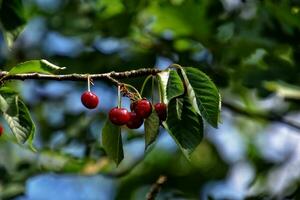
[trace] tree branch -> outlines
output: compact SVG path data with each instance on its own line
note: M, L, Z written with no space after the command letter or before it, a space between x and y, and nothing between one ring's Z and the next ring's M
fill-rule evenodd
M126 71L122 72L115 72L113 71L108 73L96 74L75 74L55 75L43 74L39 73L35 73L17 74L9 75L9 72L5 71L1 71L0 74L0 80L4 81L7 80L25 80L29 79L42 80L47 80L68 81L86 81L89 75L91 79L96 80L102 80L107 79L112 80L112 78L122 79L127 78L137 77L151 75L155 75L163 71L158 69L152 68L142 68L142 69Z
M272 122L278 122L289 126L293 128L298 129L300 130L300 124L286 119L286 118L283 117L285 116L277 115L274 113L265 113L251 112L239 107L234 105L227 102L222 102L223 107L224 107L236 113L247 117L254 118L263 119Z
M155 200L156 197L159 192L164 184L166 183L167 179L167 177L163 175L162 174L152 186L150 190L147 194L146 196L146 200Z
M68 81L87 81L88 77L94 80L109 80L116 85L122 84L115 79L120 79L138 77L152 75L156 75L164 70L152 68L141 68L143 69L132 70L120 72L114 72L114 71L106 73L96 74L75 74L53 75L49 74L33 73L17 74L9 75L9 72L5 71L0 71L0 80L3 82L9 80L26 80L30 79L41 80L45 80ZM223 101L223 106L241 115L247 116L253 118L258 118L263 119L274 122L278 122L289 126L300 130L300 124L291 121L286 119L282 116L280 116L273 114L258 113L250 112Z

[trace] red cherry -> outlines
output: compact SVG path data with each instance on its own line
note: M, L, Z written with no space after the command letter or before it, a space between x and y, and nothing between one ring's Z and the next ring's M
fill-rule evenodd
M143 118L148 118L150 115L152 111L152 107L151 103L147 100L146 99L142 99L142 100L137 101L136 105L134 109L135 113L139 116Z
M0 123L0 136L2 136L4 132L4 129L2 125Z
M130 115L128 111L126 111L128 110L124 108L120 108L114 107L116 108L112 108L109 113L109 118L112 123L116 125L125 125L130 119Z
M126 125L127 125L128 128L132 129L136 129L140 127L143 123L144 119L143 121L143 118L139 117L135 112L129 112L130 116L130 120L128 121Z
M83 93L81 97L81 101L84 106L89 109L93 109L96 108L99 102L97 95L89 91L87 91Z
M156 112L158 116L161 121L165 121L167 117L167 108L166 104L162 103L156 103L154 107Z

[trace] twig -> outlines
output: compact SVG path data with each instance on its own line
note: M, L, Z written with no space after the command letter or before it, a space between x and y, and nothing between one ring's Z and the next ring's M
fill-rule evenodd
M117 80L109 76L105 77L117 86L122 85L120 84L122 83Z
M1 71L0 74L0 78L2 81L9 80L25 80L30 79L43 80L47 80L68 81L86 81L89 75L91 79L96 80L102 80L107 79L112 80L112 78L116 78L119 79L137 77L151 75L155 75L163 71L158 69L152 68L142 68L144 69L133 70L121 72L113 72L98 74L73 74L55 75L47 74L35 73L15 74L9 75L9 72L5 71ZM117 84L117 81L113 83Z
M156 197L159 192L164 184L166 183L167 179L167 177L163 175L160 175L156 182L153 184L150 190L147 194L146 196L146 200L155 200Z
M222 102L222 106L238 114L246 116L251 118L255 118L262 119L273 122L278 122L287 125L296 129L300 129L300 124L298 123L293 122L289 120L288 120L282 116L274 114L275 113L264 113L252 112L245 110L244 109L234 105L226 102Z
M120 79L138 77L142 76L155 75L163 71L158 69L152 68L142 68L142 69L126 71L122 72L115 72L113 71L108 73L94 74L74 74L54 75L37 73L33 73L17 74L9 75L9 72L5 71L0 71L0 79L2 83L8 80L25 80L29 79L42 80L46 80L69 81L86 81L89 77L94 80L109 80L116 85L120 85L121 83L115 79ZM256 113L247 111L241 108L235 106L229 103L223 102L223 106L239 114L253 118L257 118L264 119L269 121L282 123L294 128L300 129L300 124L291 121L284 118L284 117L273 114ZM178 66L174 64L171 66L175 67Z

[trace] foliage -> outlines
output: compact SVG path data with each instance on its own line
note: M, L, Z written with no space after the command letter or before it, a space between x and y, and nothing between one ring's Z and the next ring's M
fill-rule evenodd
M8 88L1 88L0 91L0 96L1 102L0 104L3 117L4 117L16 138L19 143L25 143L28 139L29 141L30 145L33 149L32 145L32 142L35 131L35 125L34 125L29 113L28 109L24 103L17 94L17 93L12 90Z
M200 143L203 135L203 124L201 115L216 128L218 122L220 103L220 96L215 85L206 75L199 70L194 68L187 68L186 70L181 67L180 68L184 80L181 80L178 74L169 69L169 74L168 84L165 93L167 93L170 101L164 103L168 104L168 118L166 128L178 143L184 152L188 150L187 157L189 160L189 154L191 154ZM30 145L32 148L32 142L35 129L34 125L31 119L27 108L14 92L5 88L0 91L1 96L3 116L10 126L19 143L23 143L30 138ZM102 130L102 136L103 146L109 158L115 161L117 165L124 159L121 134L121 128L113 125L108 119ZM10 70L7 76L19 74L21 75L31 72L44 74L43 73L49 74L51 70L64 69L54 65L45 60L39 61L35 60L25 62L17 65ZM152 113L145 121L145 140L146 148L155 141L159 131L159 119L154 109ZM10 110L17 110L13 117L6 113ZM6 94L14 94L13 100ZM184 92L183 84L188 90ZM195 100L198 105L192 105Z
M122 160L124 156L123 154L123 150L121 134L121 128L113 124L108 120L107 120L103 128L102 133L102 143L103 147L107 153L110 158L116 162L116 164L119 164Z
M159 84L152 90L152 84L146 84L143 90L143 97L153 97L154 102L159 99L168 104L168 119L160 125L154 112L145 122L144 129L131 130L114 126L106 122L108 110L116 104L116 90L109 80L95 81L92 90L99 94L100 108L96 111L86 111L80 104L80 93L86 89L86 84L37 80L5 81L0 91L1 121L5 126L5 134L0 139L0 198L9 199L25 193L25 183L31 177L51 170L61 174L76 173L87 175L103 174L117 177L118 187L114 190L116 199L142 199L157 177L163 174L168 176L168 181L159 194L160 199L184 198L199 199L199 193L204 199L283 198L297 198L299 194L299 178L297 169L290 166L298 166L297 155L299 139L295 130L285 125L291 122L297 124L299 120L299 57L300 3L296 0L241 1L233 5L225 1L197 0L130 0L60 1L0 0L0 67L10 75L35 72L46 74L88 74L130 70L152 66L156 66L164 70L156 76ZM246 173L249 167L252 179L239 184L242 191L233 189L235 172ZM140 90L145 77L132 77L119 80ZM37 149L36 153L27 150L26 141L30 147L32 142ZM142 149L133 145L139 142L145 143ZM166 145L165 141L170 135L173 140ZM35 155L40 155L41 163L36 162ZM129 101L124 98L123 105L127 107ZM228 192L224 194L220 188L226 188ZM244 180L248 175L237 176ZM174 140L179 150L172 145ZM69 151L75 148L79 153ZM220 105L221 99L223 103L222 112ZM135 157L138 153L143 159Z

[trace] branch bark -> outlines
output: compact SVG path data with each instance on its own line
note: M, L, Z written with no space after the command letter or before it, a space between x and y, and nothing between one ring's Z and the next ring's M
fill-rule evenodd
M163 71L158 69L152 68L142 68L142 69L126 71L122 72L115 72L113 71L108 73L94 74L73 74L57 75L43 74L39 73L35 73L17 74L9 75L9 72L5 71L1 71L0 74L0 78L2 81L11 80L25 80L29 79L42 80L47 80L68 81L86 81L88 77L88 75L91 79L96 80L102 80L114 78L119 79L130 78L144 76L151 75L155 75Z
M146 196L146 200L155 200L156 197L159 192L164 184L166 183L167 179L167 177L163 175L162 174L152 186L150 190L147 194Z
M156 75L164 70L157 69L153 68L143 68L141 69L133 70L121 72L114 72L114 71L106 73L96 74L73 74L55 75L36 73L17 74L9 75L9 72L5 71L0 71L0 80L3 82L9 80L25 80L29 79L40 80L45 80L68 81L87 81L89 76L92 80L109 80L116 85L121 83L115 79L131 78L152 75ZM223 106L238 114L250 117L251 118L258 118L263 119L274 122L278 122L289 126L300 130L300 124L290 121L286 119L282 116L278 116L271 114L257 113L249 112L241 108L235 106L229 103L223 102Z

